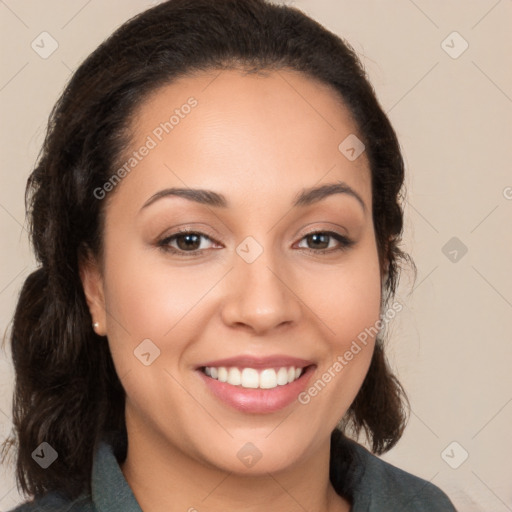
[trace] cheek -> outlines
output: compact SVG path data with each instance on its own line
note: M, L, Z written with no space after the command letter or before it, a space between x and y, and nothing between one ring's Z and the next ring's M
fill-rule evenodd
M178 430L180 421L190 415L189 421L201 414L176 381L181 381L179 370L187 353L188 347L200 338L203 324L200 318L205 316L205 301L200 300L218 280L210 268L209 272L200 270L200 266L176 268L161 263L156 265L154 259L136 252L125 251L122 257L106 268L107 279L105 298L108 312L108 339L116 371L122 382L131 410L142 417L149 418L157 411L162 411L171 406L177 410L182 411L182 415L165 415L166 424L159 427Z
M323 326L326 339L330 340L331 349L336 352L345 351L347 346L362 333L374 325L379 320L381 304L381 281L376 246L369 243L367 248L353 253L338 266L328 268L324 271L315 271L315 278L304 280L302 296L306 298L305 302L311 309L317 318L321 320L318 324Z
M198 275L192 271L166 268L134 262L125 261L115 269L108 287L107 301L111 308L134 334L162 338L173 329L182 327L186 322L181 323L181 319L198 304L202 297L211 285L212 277L211 270L209 275Z
M105 272L107 276L105 287L105 298L107 311L108 333L113 352L117 350L117 359L124 364L133 365L137 360L133 358L133 352L143 340L150 339L161 352L162 357L159 362L165 361L173 366L179 364L181 355L189 343L200 338L201 327L205 324L200 320L213 313L208 294L226 271L215 265L186 265L167 264L164 256L158 255L153 249L149 252L135 248L123 251L122 258L114 253L107 254Z
M381 304L381 281L376 249L374 245L368 244L368 250L361 251L345 261L343 267L332 269L326 274L317 273L316 278L309 283L309 288L303 292L312 305L316 316L322 320L316 324L322 327L329 352L303 394L299 398L299 402L306 406L328 411L321 417L328 418L332 429L336 425L357 395L369 367L378 330Z

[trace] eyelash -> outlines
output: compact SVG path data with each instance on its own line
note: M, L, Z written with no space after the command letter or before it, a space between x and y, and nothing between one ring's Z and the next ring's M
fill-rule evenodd
M157 246L166 253L170 253L185 257L198 257L207 249L188 251L184 251L170 246L169 243L181 236L192 234L198 235L214 242L213 238L204 233L184 228L173 234L165 237L157 242ZM318 255L347 250L355 244L355 241L350 239L345 236L333 231L325 231L319 230L306 233L301 239L301 241L311 235L320 234L326 235L338 241L340 245L338 248L322 249L315 249L301 248L301 250Z

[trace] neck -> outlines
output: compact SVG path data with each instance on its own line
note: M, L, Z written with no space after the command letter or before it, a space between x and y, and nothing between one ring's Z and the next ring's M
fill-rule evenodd
M329 439L312 457L282 471L253 476L225 472L191 457L164 440L155 441L155 436L149 436L137 431L131 432L127 424L129 444L125 461L121 465L121 469L142 510L154 512L195 512L215 512L235 510L244 510L248 512L267 512L270 502L274 510L307 510L313 512L349 512L350 504L335 492L329 479L329 464L330 446Z

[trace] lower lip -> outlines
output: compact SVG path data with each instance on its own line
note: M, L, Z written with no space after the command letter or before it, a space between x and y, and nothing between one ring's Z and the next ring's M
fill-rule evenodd
M261 389L245 388L241 386L234 386L224 382L221 382L206 375L201 370L197 370L206 385L216 397L226 404L245 413L260 413L258 414L271 413L280 410L297 400L298 395L305 389L316 366L310 365L300 377L291 383L284 385L280 385L271 389Z

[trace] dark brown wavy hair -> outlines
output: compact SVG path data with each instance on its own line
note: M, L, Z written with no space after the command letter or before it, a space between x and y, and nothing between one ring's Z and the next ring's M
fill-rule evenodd
M139 14L120 27L79 66L51 112L44 144L28 181L25 196L31 240L39 265L25 280L16 306L10 338L15 375L13 406L13 431L3 446L3 453L16 446L16 478L22 491L36 497L55 490L73 498L89 490L95 445L105 432L126 431L124 413L125 393L118 377L105 339L95 334L79 274L79 262L89 252L102 262L102 237L106 201L97 200L93 191L108 181L130 143L129 123L135 111L151 93L179 77L198 71L237 69L253 72L290 69L328 85L337 91L355 120L364 143L371 168L373 216L379 259L384 277L382 308L395 296L401 260L415 264L399 247L403 226L402 196L404 165L396 135L381 106L361 64L350 45L295 8L272 4L265 0L170 0ZM339 439L340 433L365 434L374 453L380 454L391 448L400 439L407 419L408 405L405 393L386 362L383 340L379 338L363 385L332 439ZM33 450L45 440L60 454L48 469L43 469L31 459Z

